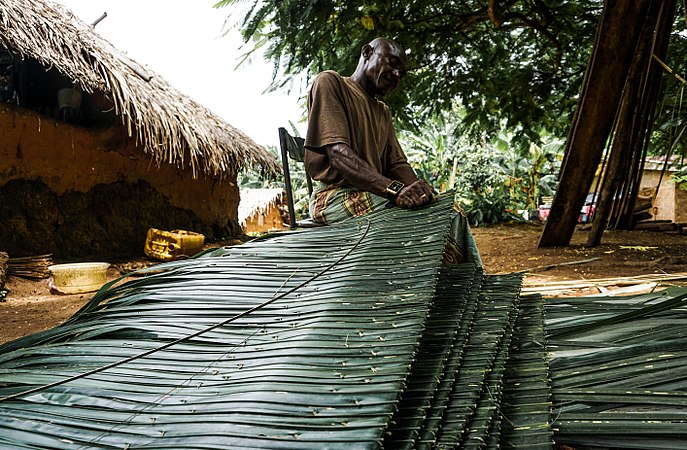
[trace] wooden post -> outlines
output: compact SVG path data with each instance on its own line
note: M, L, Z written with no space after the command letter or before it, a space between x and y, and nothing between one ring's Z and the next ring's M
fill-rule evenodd
M539 247L561 246L568 245L573 234L581 208L591 185L617 112L624 85L651 0L638 0L631 2L607 0L604 6L591 59L588 65L582 93L578 102L576 115L566 145L564 164L561 170L559 184L552 207L539 243Z
M614 135L603 179L602 188L597 203L594 215L592 229L587 240L587 246L592 247L599 245L604 231L607 225L614 199L617 193L622 178L627 172L631 149L636 146L631 142L636 133L635 128L639 122L638 112L641 102L642 83L653 60L651 53L653 37L657 27L659 3L654 1L649 10L623 91L621 104L613 134Z
M615 224L615 228L626 229L632 229L635 203L640 189L640 185L644 167L644 161L649 146L652 126L659 95L663 73L662 67L652 59L646 73L638 116L639 120L634 132L636 136L633 143L636 148L633 153L637 156L631 160L631 165L628 171L627 178L628 182L625 191L629 193ZM662 59L666 56L676 9L676 0L662 0L651 53Z

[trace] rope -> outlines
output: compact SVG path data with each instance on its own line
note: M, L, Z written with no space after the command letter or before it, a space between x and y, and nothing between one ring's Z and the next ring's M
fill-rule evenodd
M114 362L89 371L84 373L72 376L65 379L30 389L0 398L0 402L2 402L38 392L74 381L117 366L142 358L175 345L189 340L214 329L230 323L272 303L283 298L310 283L340 263L356 249L367 235L371 224L368 219L367 225L363 233L359 239L345 254L316 274L293 288L264 302L223 321L209 326L196 332L147 351Z

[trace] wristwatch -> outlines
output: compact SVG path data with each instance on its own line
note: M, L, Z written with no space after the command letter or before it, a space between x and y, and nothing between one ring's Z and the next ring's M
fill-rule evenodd
M387 196L390 200L394 200L405 186L402 182L395 180L393 180L385 189Z

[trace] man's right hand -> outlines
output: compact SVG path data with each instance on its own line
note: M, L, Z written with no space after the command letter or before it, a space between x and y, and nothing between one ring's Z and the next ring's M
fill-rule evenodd
M402 208L409 208L418 207L433 202L435 193L431 186L425 180L418 180L409 185L404 187L395 198L395 203Z

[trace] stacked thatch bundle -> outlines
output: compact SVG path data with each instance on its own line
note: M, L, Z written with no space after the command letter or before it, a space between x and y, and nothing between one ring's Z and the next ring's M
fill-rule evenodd
M102 92L110 98L129 135L135 138L158 164L169 163L181 167L190 167L195 177L199 172L222 178L247 166L260 168L274 173L279 170L274 158L247 136L215 115L206 108L180 93L157 74L143 68L120 52L67 9L49 0L3 0L0 4L0 46L37 60L46 67L54 67L81 87L87 93Z
M7 278L8 267L8 263L9 257L7 253L0 251L0 291L3 289ZM4 296L0 293L0 301L3 301Z

